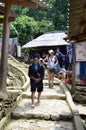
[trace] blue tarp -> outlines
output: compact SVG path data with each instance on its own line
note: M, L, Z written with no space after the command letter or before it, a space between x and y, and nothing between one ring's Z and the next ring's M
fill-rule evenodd
M86 78L86 62L80 62L80 77L82 78Z

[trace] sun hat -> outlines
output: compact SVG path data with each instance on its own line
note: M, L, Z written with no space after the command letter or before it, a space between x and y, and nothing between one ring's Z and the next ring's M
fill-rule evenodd
M51 50L48 51L49 53L50 54L55 52L51 49Z

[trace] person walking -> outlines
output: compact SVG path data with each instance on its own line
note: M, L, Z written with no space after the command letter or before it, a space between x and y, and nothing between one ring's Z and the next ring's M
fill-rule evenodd
M38 96L37 100L39 101L37 101L39 104L40 101L41 93L43 90L43 86L44 72L44 67L39 64L39 58L40 58L38 53L35 53L33 57L33 63L29 66L28 75L30 78L31 92L31 99L32 103L31 107L34 108L35 107L34 102L35 94L36 90L38 92Z
M61 49L57 48L56 53L55 55L59 62L61 69L62 67L62 61L63 53L59 50Z
M47 59L47 63L45 64L47 64L48 74L48 78L49 88L53 88L54 81L55 73L55 69L56 61L56 57L54 55L54 51L53 50L49 50L49 56L44 59L44 63Z

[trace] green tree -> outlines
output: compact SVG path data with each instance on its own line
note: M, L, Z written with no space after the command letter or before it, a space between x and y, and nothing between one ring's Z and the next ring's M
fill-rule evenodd
M19 18L17 18L13 25L16 31L17 29L19 36L19 41L21 44L22 45L42 34L46 32L52 31L65 30L67 29L67 18L68 4L68 0L43 0L49 4L49 7L45 8L47 7L39 7L38 9L22 7L18 6L14 6L12 7L12 11L22 16L19 16ZM12 27L11 29L11 34L15 35L15 31L14 32Z
M40 21L35 21L34 18L26 16L27 15L21 15L21 16L17 18L15 22L14 22L12 26L14 26L18 33L17 33L19 36L19 41L21 45L21 46L27 43L27 42L32 40L33 39L46 32L52 31L54 27L53 26L52 22L51 22L47 20L42 20L39 22Z
M13 22L12 24L11 22L10 27L10 37L12 38L13 37L17 37L19 35L17 30L16 29Z
M38 22L39 28L38 32L38 36L41 35L46 32L50 32L53 31L54 27L52 23L52 21L44 20L40 20L42 21Z
M3 27L2 23L1 25L0 23L0 37L2 37Z
M53 20L53 21L55 25L55 29L62 30L66 30L67 28L66 29L67 25L67 19L68 5L68 0L55 0L54 6L55 4L54 8L55 6L55 10L56 18L54 15ZM57 6L56 7L56 5L57 5ZM57 21L57 22L56 23L56 21Z
M54 28L53 32L55 30L59 31L57 30L66 30L67 28L66 29L67 25L67 20L68 4L68 0L43 0L50 5L48 6L50 7L45 8L47 7L40 7L37 9L31 8L27 8L14 6L13 10L17 13L19 14L26 15L30 17L33 17L36 21L40 21L41 22L43 20L47 20L53 23Z
M34 18L29 17L25 15L20 15L22 16L18 17L14 23L14 25L17 31L18 31L19 37L19 41L22 47L22 45L23 45L34 38L34 35L36 31L37 33L38 24L34 19Z

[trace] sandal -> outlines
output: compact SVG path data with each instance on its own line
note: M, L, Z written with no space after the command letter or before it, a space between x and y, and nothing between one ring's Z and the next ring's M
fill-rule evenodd
M33 104L32 103L31 108L34 108L36 106Z
M51 83L50 86L50 88L53 88L53 83Z

